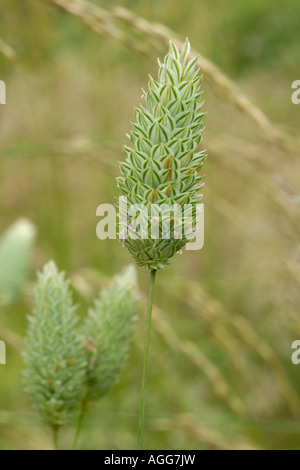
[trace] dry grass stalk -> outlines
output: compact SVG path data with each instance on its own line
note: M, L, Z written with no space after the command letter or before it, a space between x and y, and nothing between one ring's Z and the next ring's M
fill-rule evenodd
M13 348L20 353L23 351L24 347L22 338L15 332L6 327L3 323L3 320L1 320L1 339L5 341L5 343L9 345Z
M184 414L169 418L158 420L154 425L155 428L159 430L167 430L174 429L179 431L186 435L190 439L200 444L221 450L256 450L259 448L246 441L236 441L236 439L232 442L219 432L198 424L192 416Z
M17 55L13 48L9 45L1 38L0 39L0 53L6 57L9 61L14 62L17 60Z
M230 315L218 301L212 298L205 292L200 287L197 283L189 283L189 285L185 285L185 289L188 289L189 295L185 297L191 298L190 305L198 317L202 320L202 311L205 309L210 316L216 321L224 320L233 326L245 344L252 348L268 367L272 373L279 392L284 399L288 406L292 415L296 417L300 415L300 408L299 397L291 384L287 375L281 363L272 349L255 331L247 319L239 315ZM181 279L180 285L184 286L184 281ZM201 315L199 313L201 307Z
M108 11L90 2L79 0L72 1L66 0L45 0L49 3L69 13L78 18L95 32L100 35L106 38L111 38L122 43L127 47L143 55L149 56L150 54L149 48L144 46L144 44L137 41L132 40L125 35L120 28L115 25L113 19L113 15Z
M165 320L161 311L156 308L155 307L153 317L153 324L158 333L162 336L168 345L175 351L179 351L191 360L206 376L209 380L216 395L227 403L231 410L238 416L244 416L246 412L245 406L240 399L229 386L226 380L219 369L203 354L195 344L187 340L181 340L172 328L169 323Z
M75 16L97 33L105 37L110 37L122 43L129 48L148 56L153 50L156 43L159 45L155 49L161 51L162 47L167 47L171 39L181 50L183 45L182 41L178 39L176 34L165 26L160 24L154 24L140 17L131 11L122 7L115 7L111 12L103 8L101 8L86 0L45 0L49 3ZM191 56L198 55L198 65L207 80L212 84L213 88L221 97L226 99L233 104L251 119L261 129L263 138L286 152L294 152L295 146L290 137L276 127L258 107L254 105L251 101L230 78L225 75L216 65L196 51L191 51ZM140 41L130 38L126 34L118 25L118 21L140 36Z

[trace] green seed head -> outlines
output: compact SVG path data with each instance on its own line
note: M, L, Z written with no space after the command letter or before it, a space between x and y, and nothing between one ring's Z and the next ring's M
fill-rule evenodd
M127 361L131 341L137 312L137 302L139 295L137 288L137 283L136 268L133 266L128 266L112 281L108 288L102 291L93 308L90 310L84 326L85 342L88 358L87 385L87 389L86 401L93 402L103 397L119 379L120 374L125 366Z
M35 295L35 304L33 313L29 318L29 324L26 341L27 351L25 355L26 369L24 373L25 387L35 407L39 412L46 423L54 427L60 427L70 421L85 391L86 359L86 352L77 326L78 320L69 287L69 283L65 278L63 273L59 273L54 263L50 262L44 267L43 272L39 275Z
M198 190L203 186L201 182L203 178L197 175L206 157L205 151L199 151L198 146L202 137L204 113L200 112L202 106L200 89L201 78L198 74L196 57L189 60L190 45L187 39L181 52L172 42L163 63L159 62L158 80L149 79L148 90L143 92L144 104L135 109L136 122L132 123L132 129L129 136L132 146L124 146L126 159L120 166L122 176L117 179L119 191L129 205L141 208L127 213L125 223L127 229L125 238L120 228L120 237L129 250L138 265L145 266L150 270L163 268L169 263L169 259L189 241L184 230L187 226L193 231L196 223L196 205L203 199ZM146 224L139 224L145 213L149 214Z

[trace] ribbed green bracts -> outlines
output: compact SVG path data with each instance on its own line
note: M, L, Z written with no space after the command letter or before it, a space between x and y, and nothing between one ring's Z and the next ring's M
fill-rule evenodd
M169 259L189 241L189 235L195 228L197 214L196 207L201 201L202 197L199 193L202 177L198 176L198 172L201 168L206 157L205 152L197 150L203 132L202 124L205 114L200 112L202 105L200 87L201 81L196 64L197 58L189 59L190 45L187 39L181 53L171 41L169 52L163 63L159 63L158 81L150 77L148 91L142 94L146 104L135 109L136 122L132 124L132 130L129 136L132 146L124 146L126 161L120 164L122 176L117 179L122 199L127 201L128 205L137 207L124 215L122 211L119 233L120 238L127 247L138 265L145 266L150 270L163 268L169 263Z

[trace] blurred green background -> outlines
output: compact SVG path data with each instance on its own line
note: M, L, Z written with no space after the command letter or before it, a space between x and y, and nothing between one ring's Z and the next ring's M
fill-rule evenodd
M104 29L99 35L79 18L45 0L0 1L0 51L0 77L7 85L7 104L0 107L0 234L4 233L16 220L27 217L36 227L35 246L27 239L24 258L20 255L18 237L14 250L14 267L5 258L6 249L0 249L0 281L9 277L13 269L20 269L19 287L8 292L0 285L0 339L7 343L7 365L0 367L0 449L51 449L51 435L32 408L22 388L21 377L23 343L27 315L32 307L35 272L51 258L71 277L76 300L83 315L102 285L132 259L116 240L99 241L96 236L96 207L102 203L114 203L118 195L114 177L118 175L118 161L123 159L122 149L133 115L133 105L139 105L142 87L146 88L148 74L156 75L156 57L165 55L167 48L159 37L145 27L144 34L122 19L120 6L151 23L165 25L183 40L188 36L194 49L220 68L204 75L206 126L203 142L209 156L205 169L205 248L199 252L187 251L173 259L170 268L158 274L151 351L145 441L148 449L238 449L243 448L300 449L300 367L291 363L291 343L300 336L298 313L300 276L299 215L299 143L300 107L291 103L291 83L299 78L299 1L259 0L185 0L93 0L94 5L100 6ZM82 449L135 449L136 441L144 330L144 305L141 301L141 310L130 361L119 383L87 419L80 443ZM248 104L237 109L233 83L272 121L269 132L253 118ZM139 279L142 292L147 293L148 273L140 268ZM72 426L62 432L62 446L67 447L73 432ZM225 76L231 77L229 88L218 86Z

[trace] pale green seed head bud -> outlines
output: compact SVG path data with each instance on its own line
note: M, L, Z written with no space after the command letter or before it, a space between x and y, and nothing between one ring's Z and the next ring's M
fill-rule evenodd
M25 388L29 395L34 405L46 423L53 427L59 427L70 421L85 391L86 365L86 351L77 326L78 320L72 300L68 282L65 278L63 273L59 273L53 261L44 267L38 278L35 295L35 303L33 312L29 319L29 325L26 340L27 350L24 356L26 364L24 375Z
M115 383L119 380L119 376L126 364L133 333L134 325L137 313L137 301L139 297L137 286L137 281L136 268L133 266L128 266L117 276L112 281L108 287L101 292L94 306L90 311L86 320L84 329L85 337L85 345L87 349L88 360L87 379L87 393L85 399L89 402L95 401L103 397Z

